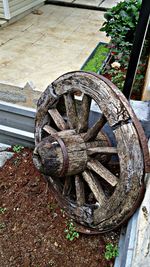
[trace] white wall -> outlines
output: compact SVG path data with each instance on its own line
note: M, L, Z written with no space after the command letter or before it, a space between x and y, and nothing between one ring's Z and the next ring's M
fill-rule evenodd
M9 19L18 15L34 7L39 4L40 4L44 2L44 0L25 0L27 1L21 0L0 0L0 18L4 18L9 20Z

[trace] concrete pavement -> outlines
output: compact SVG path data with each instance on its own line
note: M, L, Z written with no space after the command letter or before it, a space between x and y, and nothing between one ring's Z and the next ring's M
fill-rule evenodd
M74 70L79 70L87 58L91 53L98 43L100 41L105 42L109 41L104 32L100 32L99 30L104 21L104 12L99 11L50 5L46 5L40 8L39 8L41 15L34 14L32 13L12 24L4 28L0 29L0 82L5 82L24 87L24 85L29 81L31 81L39 91L44 91L48 84L58 77L66 72Z

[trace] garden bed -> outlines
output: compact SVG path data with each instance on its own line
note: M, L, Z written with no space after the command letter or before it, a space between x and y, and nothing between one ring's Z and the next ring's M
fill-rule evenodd
M6 163L0 171L0 192L1 196L0 203L0 249L1 253L0 262L0 266L9 266L13 267L20 266L44 267L53 266L55 267L60 266L68 267L73 266L100 267L113 266L113 260L106 260L106 245L114 244L118 244L119 236L119 232L115 231L108 234L100 235L87 235L79 234L79 238L75 238L73 241L69 241L66 237L65 229L68 229L71 222L64 212L64 211L59 208L57 203L48 188L43 176L36 170L32 162L32 149L21 149L17 149L12 158L6 162Z

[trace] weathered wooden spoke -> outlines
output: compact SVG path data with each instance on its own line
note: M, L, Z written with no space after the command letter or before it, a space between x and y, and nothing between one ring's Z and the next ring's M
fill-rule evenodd
M79 121L78 117L77 116L76 106L75 104L74 95L70 93L66 94L64 96L66 111L67 116L68 120L68 124L70 129L76 129L78 125Z
M62 194L65 196L68 196L70 194L72 187L72 177L71 176L67 176L65 179L65 181Z
M44 125L43 130L49 134L52 135L52 134L56 134L57 132L55 129L48 125Z
M117 148L113 147L94 147L87 149L87 151L88 155L92 155L97 153L104 154L117 154L118 152L117 153Z
M102 115L100 119L89 129L84 137L84 140L85 142L95 139L97 135L103 127L105 125L106 121L106 119L104 115Z
M88 128L88 122L90 110L91 102L91 98L88 96L84 94L83 97L81 104L81 109L79 118L80 120L80 124L78 124L78 129L77 129L79 133L86 132Z
M77 205L80 206L84 205L86 201L85 198L85 189L83 181L79 175L76 175L75 178L75 185L76 193Z
M95 172L106 181L112 186L116 186L118 182L117 176L116 178L115 175L114 175L106 168L97 160L92 160L92 159L87 163L87 167L91 170Z
M96 231L100 233L112 230L119 226L128 219L134 211L143 193L144 160L145 150L142 151L141 146L144 139L140 140L137 125L137 120L132 110L127 101L119 90L110 82L105 78L95 74L80 71L68 73L60 77L49 86L38 101L35 130L35 140L36 146L33 156L33 160L37 168L44 173L49 185L61 207L74 219L83 226L82 231L91 233ZM91 100L96 102L102 114L95 124L91 120L89 124ZM80 102L74 98L75 92L83 95L82 101ZM147 146L144 142L143 148ZM89 125L94 125L90 128L89 129Z
M58 129L63 130L67 129L67 126L63 118L56 108L52 109L49 109L48 112L54 121L56 125L58 128Z
M96 200L97 200L100 205L101 205L105 198L105 195L103 190L98 179L95 177L94 176L91 171L87 170L85 170L82 174L85 181L86 181L94 195Z

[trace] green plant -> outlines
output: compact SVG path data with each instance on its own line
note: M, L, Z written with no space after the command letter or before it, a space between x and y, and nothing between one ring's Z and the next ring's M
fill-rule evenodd
M20 153L24 147L21 145L14 145L13 147L13 151L16 153Z
M111 42L114 43L117 48L126 50L127 49L131 49L131 45L133 42L135 31L139 16L139 13L141 5L142 0L127 0L122 2L121 2L116 5L107 12L106 12L104 16L106 20L103 25L100 31L105 31L107 36L111 36Z
M64 232L68 234L66 234L66 239L70 240L68 241L73 241L75 238L79 238L79 234L76 230L74 223L73 224L72 220L68 222L67 221L66 227L64 231Z
M4 214L7 209L3 207L0 207L0 214Z
M107 74L113 83L122 91L124 86L124 83L126 75L127 69L128 60L124 55L120 60L119 55L117 55L117 58L115 55L114 60L115 62L119 62L121 66L119 69L112 68L104 69L102 72L103 75ZM134 85L133 89L135 93L136 91L137 98L139 97L140 99L140 93L144 79L145 68L146 64L142 64L142 62L140 62L137 70L136 77L134 84Z
M113 243L108 243L105 247L105 252L104 256L106 260L110 260L118 256L119 255L118 248L117 246L112 244Z
M115 69L111 68L113 69L107 70L107 75L108 73L111 77L111 81L122 91L123 89L124 83L126 72L121 69L117 70L119 69Z

